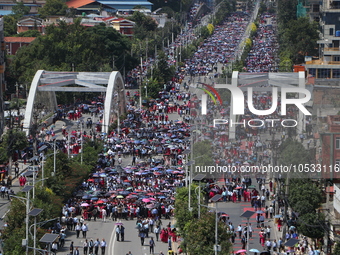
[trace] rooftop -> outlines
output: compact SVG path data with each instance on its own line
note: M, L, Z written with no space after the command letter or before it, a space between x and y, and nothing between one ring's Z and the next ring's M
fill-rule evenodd
M30 43L36 39L36 37L4 37L4 41L7 42L11 42L26 43Z

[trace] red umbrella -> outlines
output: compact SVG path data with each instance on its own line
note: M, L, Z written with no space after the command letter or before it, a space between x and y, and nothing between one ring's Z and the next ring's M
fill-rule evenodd
M156 194L152 193L148 193L145 195L150 196L154 196Z
M102 204L106 202L102 200L101 200L99 200L95 203L98 204Z

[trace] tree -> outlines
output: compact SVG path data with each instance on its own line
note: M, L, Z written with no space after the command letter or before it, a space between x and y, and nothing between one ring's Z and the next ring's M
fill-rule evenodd
M214 25L209 23L207 26L208 32L209 30L209 35L212 35L214 31Z
M20 19L23 16L29 14L30 10L30 7L29 6L25 6L23 2L17 2L17 4L16 5L12 7L12 11L14 15L14 16L16 19Z
M340 255L340 244L337 242L332 252L333 252L334 255Z
M280 10L278 13L278 19L279 25L283 26L283 27L292 20L296 19L297 1L295 0L279 0L278 3L278 10Z
M325 231L323 227L325 223L325 218L324 214L320 213L310 212L312 213L307 213L298 218L298 228L299 232L308 237L315 239L322 238L324 235Z
M46 0L46 2L44 6L38 10L38 13L44 18L53 15L65 15L68 8L68 7L63 0Z
M5 37L12 36L17 34L17 28L16 23L17 25L17 20L14 15L5 15L4 17L3 15L4 23L4 35Z
M37 30L30 30L28 31L22 32L18 34L15 35L15 37L37 37L41 35L39 31Z
M22 240L25 235L25 231L26 225L25 226L26 211L25 207L26 202L17 198L12 198L12 201L10 205L10 209L6 216L6 221L9 225L4 229L2 237L4 241L4 252L7 254L11 254L15 255L24 254L24 251L22 245ZM57 196L47 188L36 185L35 190L35 197L32 201L31 208L39 208L43 209L42 213L39 216L40 221L56 218L60 216L60 208L62 207L61 198ZM33 217L30 217L29 225L31 226L34 222ZM33 247L33 240L29 238L29 246ZM25 198L23 193L19 193L18 196ZM41 238L43 233L37 236L38 241Z
M294 211L299 213L299 215L303 215L308 213L313 212L318 208L322 202L322 193L319 187L314 184L310 179L292 179L289 184L289 202Z
M303 17L296 20L291 20L285 24L284 28L280 29L280 46L282 45L283 47L291 52L293 59L294 63L302 63L304 60L304 56L313 56L318 54L317 40L319 39L318 28L318 24L315 22L311 22L308 17Z
M175 71L174 67L169 67L169 66L167 62L167 57L164 52L160 52L158 56L158 65L154 72L154 76L161 86L170 80L171 80L171 76L172 78L175 72Z
M2 144L1 142L1 147L5 148L7 153L7 157L11 157L15 151L17 151L22 150L28 146L28 142L26 136L26 134L20 130L15 129L11 129L5 133L2 138L3 140Z
M196 142L193 147L193 152L194 158L191 160L194 160L196 166L210 166L214 165L214 163L212 151L212 144L210 140L203 140L205 141ZM201 135L198 133L202 131L198 130L196 132L197 135Z
M296 140L289 138L284 141L279 148L280 153L279 164L281 164L285 166L291 167L292 169L297 168L302 165L311 163L310 153L306 150L302 144ZM301 177L302 175L300 171L292 171L288 174L290 174L290 178L295 177Z
M215 244L215 213L206 213L200 216L202 218L189 221L185 228L186 236L184 240L184 246L186 251L191 254L209 255L213 254L213 248ZM218 243L221 248L221 254L229 254L232 246L229 240L228 226L220 221L218 223Z
M63 70L72 70L72 66L77 71L102 71L112 64L113 55L115 59L115 66L121 71L125 65L129 69L137 63L135 59L130 57L129 52L131 48L131 42L124 36L120 34L111 27L107 27L104 25L99 25L94 27L86 28L80 24L81 19L76 19L72 25L61 21L58 25L51 25L46 28L46 35L37 38L29 45L18 50L9 68L12 76L22 83L32 79L37 69L56 71Z

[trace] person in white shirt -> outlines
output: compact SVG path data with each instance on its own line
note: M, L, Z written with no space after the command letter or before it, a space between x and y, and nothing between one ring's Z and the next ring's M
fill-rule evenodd
M106 219L107 213L105 208L104 207L101 211L102 215L102 221L105 222L106 222Z
M266 246L268 251L272 250L271 249L272 244L269 238L266 242Z
M83 238L86 238L87 233L88 229L88 227L86 223L84 223L81 228L82 232Z
M101 243L100 244L101 249L102 253L102 255L105 255L105 250L107 245L105 239L102 239Z
M242 234L242 227L240 224L237 228L237 231L239 235L239 238L241 238Z

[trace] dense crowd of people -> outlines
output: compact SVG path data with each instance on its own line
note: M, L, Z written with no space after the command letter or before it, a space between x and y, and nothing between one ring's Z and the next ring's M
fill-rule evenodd
M246 62L246 72L274 72L278 71L277 60L278 49L278 45L276 31L276 14L271 14L265 13L260 16L259 26L255 35L252 39L252 47L245 62Z

